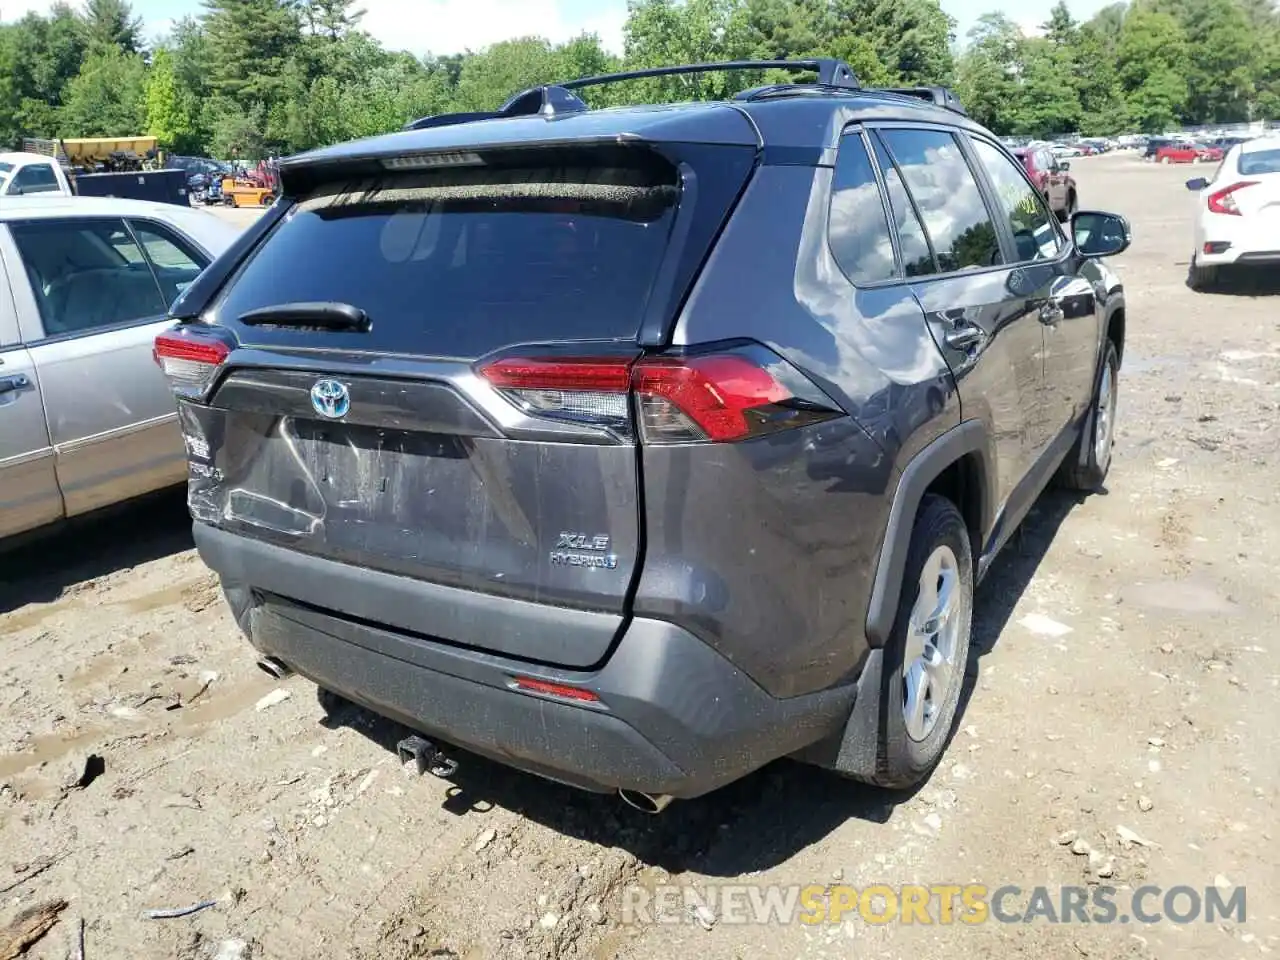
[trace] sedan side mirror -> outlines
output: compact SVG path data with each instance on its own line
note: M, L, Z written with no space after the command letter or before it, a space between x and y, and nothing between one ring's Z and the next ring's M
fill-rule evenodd
M1076 249L1083 257L1100 258L1118 255L1126 250L1131 244L1131 231L1127 220L1120 215L1102 212L1080 211L1071 217L1072 236Z
M1186 181L1186 188L1190 191L1198 192L1204 190L1209 185L1209 181L1203 177L1197 177Z

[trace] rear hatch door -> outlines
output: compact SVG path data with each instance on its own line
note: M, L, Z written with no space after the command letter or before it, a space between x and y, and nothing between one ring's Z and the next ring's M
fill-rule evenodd
M322 580L273 584L270 570L254 575L265 592L443 640L542 662L584 667L602 660L623 622L643 545L638 466L627 386L605 368L573 390L530 392L482 372L512 355L547 362L587 355L625 365L638 356L653 311L680 300L675 286L688 281L753 168L756 149L752 143L686 150L704 161L714 155L721 184L700 194L696 225L687 224L689 191L680 160L640 144L612 144L553 148L430 161L356 177L316 177L205 314L239 342L206 403L182 405L193 465L190 503L198 520L294 551L363 568L381 574L426 583L442 605L462 600L489 604L484 618L432 617L429 606L340 602ZM585 614L570 642L534 629L529 603Z

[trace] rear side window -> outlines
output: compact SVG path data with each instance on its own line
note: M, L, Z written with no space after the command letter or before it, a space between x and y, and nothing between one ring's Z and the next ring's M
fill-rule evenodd
M922 225L903 184L902 177L881 141L873 137L874 149L889 195L890 205L898 235L905 272L908 277L932 274L937 272L935 260Z
M1280 173L1280 149L1269 149L1240 153L1238 167L1240 174L1245 175L1258 175Z
M855 283L872 283L896 278L897 272L883 199L861 134L853 133L843 136L834 173L829 218L829 241L832 254L848 278Z
M1015 163L986 141L971 138L979 161L986 170L1011 230L1015 243L1017 263L1057 257L1059 246L1059 236L1039 194L1031 185Z
M52 166L44 163L32 163L20 168L13 178L8 190L8 194L30 194L59 191L60 187Z
M539 152L536 164L475 166L388 174L364 181L322 185L299 202L234 278L216 310L219 321L232 324L248 311L287 303L325 301L346 303L366 311L371 321L369 348L405 350L432 356L477 357L505 345L549 340L630 339L638 333L667 244L676 202L675 170L646 150L620 150Z
M920 212L942 272L950 272L989 267L1003 262L995 227L973 175L952 134L930 130L893 129L882 131L882 135Z
M119 324L162 317L168 308L144 255L122 220L106 218L83 220L36 220L9 225L33 289L46 336L85 333Z
M162 290L167 306L171 306L174 301L195 279L208 263L208 258L199 252L183 239L166 228L154 222L142 221L130 221L135 238L144 250Z

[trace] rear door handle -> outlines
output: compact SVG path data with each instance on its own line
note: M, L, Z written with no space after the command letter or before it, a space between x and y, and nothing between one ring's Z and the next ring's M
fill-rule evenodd
M19 374L11 376L0 378L0 395L2 395L22 389L28 386L29 380L25 375Z
M985 334L981 327L967 322L961 322L953 329L946 331L943 338L945 343L949 348L961 351L967 351L976 347L982 343L985 338Z
M1059 302L1051 300L1043 304L1040 309L1039 318L1042 323L1049 326L1054 326L1060 322L1065 318L1065 313L1063 307Z

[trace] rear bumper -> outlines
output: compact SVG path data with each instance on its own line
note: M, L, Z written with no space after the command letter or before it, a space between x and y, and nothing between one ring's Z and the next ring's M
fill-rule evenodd
M245 619L254 646L329 690L429 736L541 776L593 791L633 790L690 798L722 786L765 764L842 731L853 705L854 685L799 697L774 699L716 651L681 628L659 620L633 619L603 666L590 672L541 666L432 639L430 622L413 634L288 599L290 581L302 585L318 576L347 578L357 585L366 570L245 538L197 522L193 532L202 558L227 584L252 591L253 612ZM516 675L587 688L599 696L599 704L568 702L512 689ZM271 568L270 593L245 573Z

